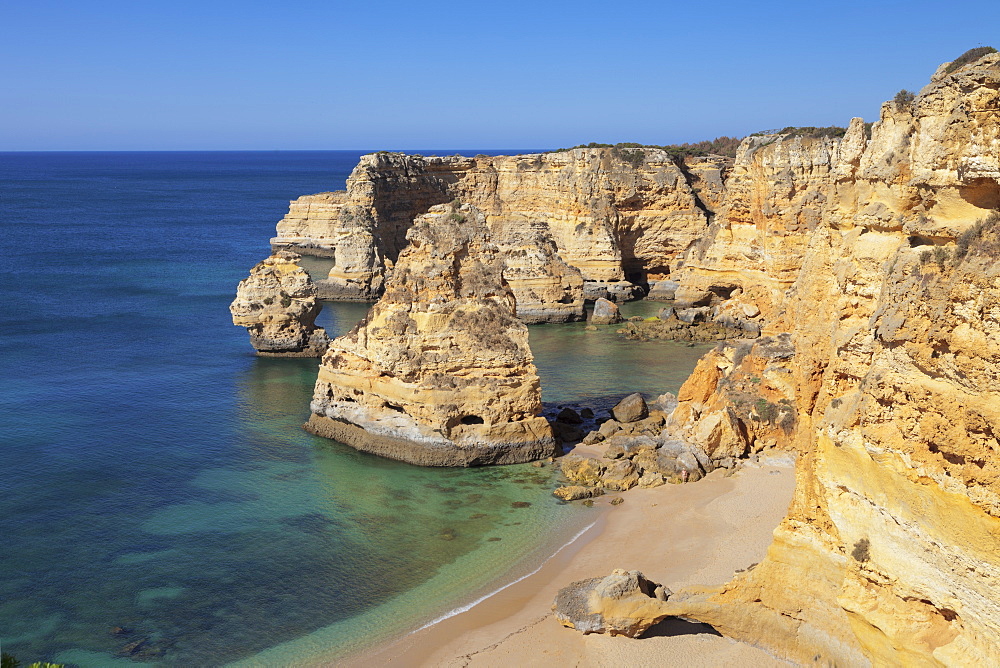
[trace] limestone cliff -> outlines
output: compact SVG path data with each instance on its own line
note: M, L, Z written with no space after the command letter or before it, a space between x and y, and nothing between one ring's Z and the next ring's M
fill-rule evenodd
M313 323L321 308L316 296L316 289L305 270L297 265L298 255L285 251L277 251L251 269L250 276L239 283L236 298L230 306L234 325L246 327L251 337L251 343L260 356L319 357L323 355L329 340L324 330Z
M582 307L566 307L583 299L576 272L593 287L594 295L620 299L642 295L632 284L665 277L671 272L678 255L704 234L710 210L697 194L701 191L713 207L720 196L726 164L704 158L689 168L658 149L576 149L562 152L517 156L429 157L382 153L363 156L348 180L346 192L307 196L293 202L288 215L279 223L272 244L335 257L328 294L336 298L341 284L343 298L354 298L365 285L368 294L378 293L385 270L398 257L413 219L433 206L457 199L480 208L503 255L512 257L509 281L524 315L551 315L553 320L582 317Z
M365 451L421 465L460 466L524 462L554 454L555 443L550 426L543 417L539 382L532 359L526 326L516 318L513 294L501 275L505 266L497 248L490 240L484 216L472 206L441 205L418 217L406 234L410 245L401 252L384 294L354 331L331 342L319 371L307 429Z
M345 301L368 301L376 299L383 287L386 266L379 239L375 232L376 225L369 208L353 203L345 192L330 192L301 197L290 203L289 212L277 226L281 243L273 243L274 248L294 248L303 252L333 257L334 263L327 279L316 282L318 292L321 297Z
M516 313L519 319L528 324L547 322L565 322L583 319L584 312L583 278L579 271L562 260L553 241L544 231L528 229L514 231L502 230L494 237L505 263L504 277L510 285L516 301Z
M745 142L729 183L728 198L708 240L689 256L679 291L711 290L757 306L765 313L764 335L787 338L788 360L775 360L758 341L737 361L732 350L721 349L703 363L681 391L672 426L714 448L753 448L761 437L740 432L741 418L723 414L736 395L789 405L788 429L762 435L801 452L795 498L763 563L724 586L693 597L683 613L712 624L723 633L761 644L799 662L844 665L1000 665L1000 263L1000 223L993 211L1000 203L1000 57L995 53L949 73L941 68L914 101L886 102L869 139L859 118L842 139L752 138Z

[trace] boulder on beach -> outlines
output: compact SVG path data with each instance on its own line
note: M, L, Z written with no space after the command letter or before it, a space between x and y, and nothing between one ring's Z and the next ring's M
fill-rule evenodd
M640 393L633 393L622 399L611 411L616 421L623 423L628 423L637 421L643 419L648 416L648 409L644 399Z
M553 605L553 610L558 621L564 626L575 629L584 633L604 633L637 637L655 624L670 616L666 611L665 603L671 594L669 590L647 579L641 572L616 569L609 575L575 582L559 591Z
M592 498L604 494L604 490L599 487L588 487L580 485L569 485L560 487L553 491L553 495L562 500L568 501Z

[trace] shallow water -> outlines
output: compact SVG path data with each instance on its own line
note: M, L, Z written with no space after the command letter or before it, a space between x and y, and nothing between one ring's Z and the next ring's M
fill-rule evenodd
M55 660L88 666L133 665L139 661L172 665L218 665L268 651L272 662L349 650L424 623L488 587L523 558L567 536L586 520L587 510L559 504L549 493L554 483L547 470L525 466L464 470L423 469L373 457L303 432L317 360L256 358L242 329L232 327L227 308L236 284L267 252L266 242L291 197L341 187L359 153L309 153L0 154L5 300L0 316L0 370L5 380L0 396L3 474L0 478L0 643L22 661ZM591 333L577 325L532 327L531 341L548 402L570 402L640 392L675 391L702 349L663 343L624 343L608 327ZM319 319L334 335L350 328L368 309L362 303L327 307ZM133 655L123 655L124 646L146 639ZM116 625L132 633L112 635Z

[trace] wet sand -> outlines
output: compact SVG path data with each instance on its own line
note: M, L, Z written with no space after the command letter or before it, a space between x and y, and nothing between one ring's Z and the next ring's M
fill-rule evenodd
M573 581L609 574L614 568L637 569L653 580L674 589L694 584L711 585L728 581L737 569L743 569L763 559L775 528L787 510L794 486L794 468L783 457L751 464L728 478L725 470L717 470L698 483L631 490L621 495L626 501L617 507L607 506L597 523L575 543L554 556L537 572L464 612L339 665L366 668L376 665L423 666L788 666L760 649L719 636L708 627L673 619L663 622L641 639L584 634L562 627L550 612L557 590ZM605 505L614 494L601 498Z

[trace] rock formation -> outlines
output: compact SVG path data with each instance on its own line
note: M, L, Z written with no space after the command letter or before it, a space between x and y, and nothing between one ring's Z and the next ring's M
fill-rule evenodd
M260 356L304 357L321 357L330 341L324 329L315 326L314 321L322 306L316 298L316 289L305 270L297 265L300 256L287 251L277 251L252 268L249 277L239 283L236 298L230 306L234 325L247 327L252 344Z
M618 323L622 320L618 306L613 302L604 298L598 298L595 302L593 313L591 314L590 323L597 325L614 324Z
M429 157L382 153L363 156L347 183L347 191L308 196L292 202L289 213L279 224L272 245L333 256L335 262L329 285L323 285L324 297L351 299L379 293L384 275L404 246L406 232L413 220L433 206L457 199L480 208L503 255L509 258L510 282L523 316L532 321L582 319L581 291L576 272L580 272L588 300L603 297L618 301L642 296L644 282L667 277L681 253L704 234L711 213L694 188L715 202L726 163L703 158L692 171L660 149L575 149L570 151L519 156Z
M276 228L287 241L272 245L276 248L294 248L302 252L334 258L334 264L327 279L317 281L318 294L324 298L342 301L370 301L376 299L383 287L386 264L379 240L375 233L375 222L369 210L352 202L345 192L331 192L301 197L291 202L289 212Z
M713 457L745 452L770 439L800 451L795 498L763 563L727 584L680 605L685 615L801 663L903 665L1000 665L1000 235L1000 220L992 211L1000 206L1000 54L991 54L949 73L943 66L914 100L886 102L869 138L861 119L853 120L844 138L759 137L746 140L728 184L727 200L707 239L688 255L677 294L753 305L763 313L765 339L750 346L721 349L705 360L681 391L671 427L703 444Z
M629 423L644 419L648 416L648 407L641 393L632 393L621 400L612 409L612 415L617 422Z
M506 264L504 277L508 282L515 297L518 319L528 324L582 320L584 316L583 278L578 269L570 266L559 256L555 244L542 230L517 230L512 232L504 230L498 237L494 233L494 238Z
M473 207L442 205L419 217L406 233L410 244L400 255L384 294L361 323L347 335L334 339L321 363L307 428L314 433L344 442L358 449L420 465L445 466L516 463L554 455L555 443L549 423L539 415L542 409L539 382L528 345L526 326L516 318L513 294L501 275L505 266L496 246L490 241L483 214Z
M656 623L670 616L663 605L672 594L669 590L648 580L641 572L616 569L611 575L575 582L559 591L553 605L553 610L558 621L563 625L585 633L607 633L611 635L639 636Z

